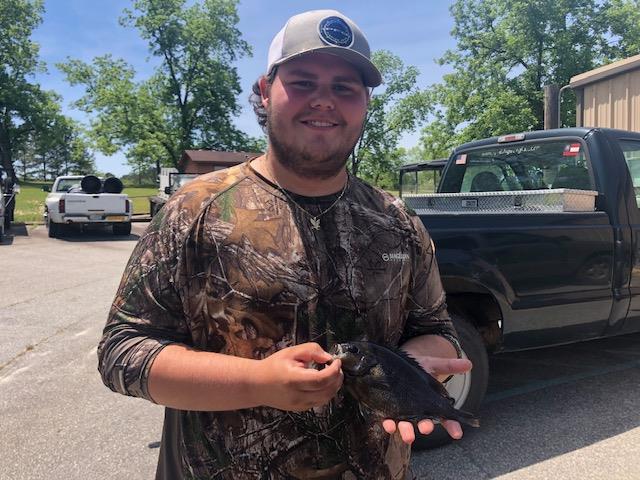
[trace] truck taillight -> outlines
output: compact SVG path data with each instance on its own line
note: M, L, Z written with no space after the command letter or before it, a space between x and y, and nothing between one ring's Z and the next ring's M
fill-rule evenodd
M65 199L63 198L61 198L58 203L58 209L59 213L65 213Z
M130 204L129 200L125 200L125 213L129 213L130 211Z

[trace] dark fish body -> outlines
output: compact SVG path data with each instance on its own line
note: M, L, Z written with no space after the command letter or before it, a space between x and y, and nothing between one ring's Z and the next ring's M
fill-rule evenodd
M444 386L423 369L416 360L401 350L393 349L369 342L349 342L335 345L331 353L342 361L342 370L344 374L344 386L348 393L370 410L385 418L416 422L422 419L450 419L475 427L479 426L479 421L474 416L453 407L454 400L449 396Z

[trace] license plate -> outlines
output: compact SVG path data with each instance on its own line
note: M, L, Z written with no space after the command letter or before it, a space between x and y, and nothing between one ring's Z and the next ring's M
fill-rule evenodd
M102 215L90 215L89 218L91 220L102 220Z
M123 222L127 219L126 218L125 216L107 216L106 220L108 221L117 222Z

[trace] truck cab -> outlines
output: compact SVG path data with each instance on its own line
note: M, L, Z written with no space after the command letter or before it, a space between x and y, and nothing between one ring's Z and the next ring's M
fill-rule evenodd
M640 241L640 133L600 128L573 128L520 133L470 142L455 149L443 169L437 192L431 194L418 192L406 181L402 188L402 199L417 214L432 237L450 314L468 348L474 367L467 380L471 387L456 394L468 395L460 407L474 412L489 374L486 354L550 346L640 331Z

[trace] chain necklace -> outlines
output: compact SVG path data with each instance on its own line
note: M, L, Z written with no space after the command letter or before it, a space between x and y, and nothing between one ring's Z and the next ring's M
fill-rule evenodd
M347 189L349 182L349 178L348 176L343 188L336 200L327 208L323 210L322 209L318 215L313 215L305 208L295 201L279 183L276 178L271 168L270 169L271 177L281 193L300 210L309 216L312 229L316 230L320 230L320 218L336 206L336 205L343 197Z

